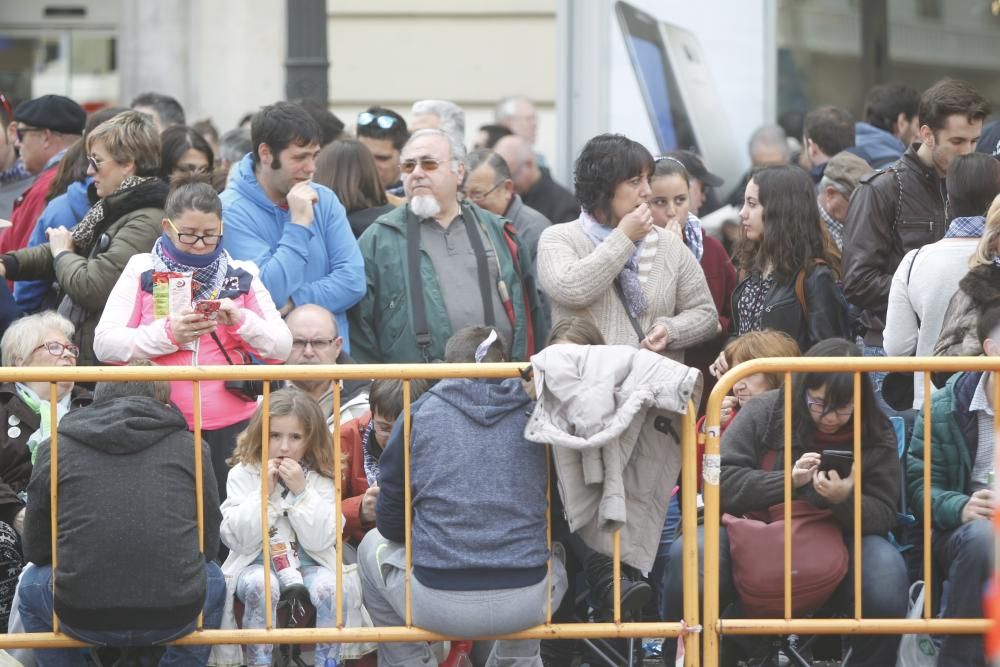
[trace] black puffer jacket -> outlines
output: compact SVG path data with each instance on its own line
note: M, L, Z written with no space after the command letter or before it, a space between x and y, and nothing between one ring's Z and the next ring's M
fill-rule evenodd
M959 288L950 301L943 320L944 324L934 349L934 356L978 356L983 354L977 331L979 316L984 307L1000 303L1000 269L991 264L974 267L959 283Z
M866 331L865 342L870 345L881 346L892 277L902 258L909 251L942 239L949 225L945 184L934 168L926 166L916 153L921 144L915 143L889 168L873 172L862 179L851 198L845 227L843 255L844 292L850 303L864 310L860 320Z
M804 282L804 292L808 315L803 312L802 306L795 292L795 279L782 282L775 281L765 299L760 328L785 332L799 343L800 349L804 352L817 342L828 338L849 337L849 327L846 301L829 268L819 264L807 273ZM735 338L740 330L740 320L739 303L750 279L748 274L737 286L732 295L732 318L730 322L730 337Z

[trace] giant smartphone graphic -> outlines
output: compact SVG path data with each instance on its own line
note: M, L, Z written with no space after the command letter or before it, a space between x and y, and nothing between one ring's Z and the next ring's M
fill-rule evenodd
M692 128L690 117L683 101L676 77L669 61L658 22L654 17L627 3L620 0L614 5L630 59L637 78L658 145L661 152L679 149L691 150L701 153Z

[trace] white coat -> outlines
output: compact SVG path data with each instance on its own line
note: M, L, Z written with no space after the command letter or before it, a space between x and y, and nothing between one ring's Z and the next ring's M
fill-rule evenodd
M261 474L259 466L238 464L230 470L227 482L227 497L221 508L223 516L220 532L222 542L231 550L222 568L227 587L226 603L222 621L222 629L236 628L233 604L237 579L242 571L256 561L262 553L261 506ZM288 521L298 540L298 546L319 564L336 572L335 486L332 480L314 471L306 471L306 490L298 498L282 497L279 485L268 499L268 525L272 526L279 521ZM356 565L345 565L342 577L345 627L372 627L372 622L363 605L360 577ZM213 648L209 664L224 667L243 665L242 647L235 645L220 645ZM376 644L341 644L342 659L357 658L374 650Z

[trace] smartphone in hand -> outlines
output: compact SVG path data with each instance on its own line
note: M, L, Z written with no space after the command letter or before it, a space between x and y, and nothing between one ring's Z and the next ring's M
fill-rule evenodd
M853 464L853 452L849 450L823 450L821 453L821 460L818 469L822 471L836 470L842 480L850 475Z
M209 317L213 315L219 311L221 304L221 302L217 300L197 300L194 305L194 311Z

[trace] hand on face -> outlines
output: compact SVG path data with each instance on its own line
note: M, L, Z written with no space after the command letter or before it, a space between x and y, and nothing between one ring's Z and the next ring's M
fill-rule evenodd
M302 494L306 486L305 474L299 462L290 457L282 457L271 461L278 461L277 470L278 476L282 479L292 494L297 496Z
M292 222L307 227L311 225L314 214L313 207L318 201L318 196L310 181L299 181L288 191L287 200Z
M648 205L649 204L643 203L636 208L624 216L619 222L618 227L628 238L634 242L641 240L649 233L653 225L653 217Z

